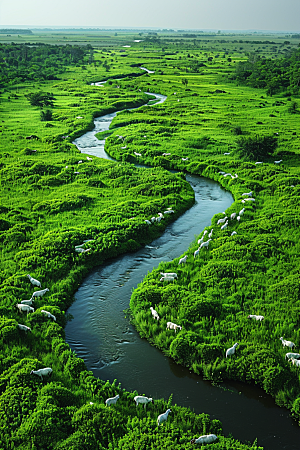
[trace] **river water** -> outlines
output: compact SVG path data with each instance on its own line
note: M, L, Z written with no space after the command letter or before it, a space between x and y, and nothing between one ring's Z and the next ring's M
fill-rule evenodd
M195 191L195 204L172 224L167 227L165 233L149 245L139 251L110 260L104 265L92 271L82 284L75 295L75 301L68 311L75 318L66 325L66 340L79 357L83 358L88 369L93 371L95 376L111 382L116 378L126 390L137 391L150 397L167 399L173 392L173 402L181 406L188 406L197 413L208 413L213 418L221 420L225 435L231 432L235 439L252 442L257 438L258 444L268 450L299 450L300 429L291 418L288 410L276 406L273 399L255 386L245 385L241 383L228 383L218 387L176 364L145 340L140 338L124 312L129 306L131 292L143 279L145 275L162 261L169 261L179 256L185 251L205 226L209 225L213 215L226 210L233 201L231 194L212 181L201 177L188 175L187 179ZM95 133L108 129L115 113L95 119L95 129L74 141L82 152L104 158L112 159L104 151L104 141L96 140ZM166 97L156 94L161 104Z

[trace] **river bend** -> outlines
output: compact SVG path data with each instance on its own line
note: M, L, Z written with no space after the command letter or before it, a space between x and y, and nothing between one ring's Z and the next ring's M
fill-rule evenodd
M75 294L75 301L68 311L75 318L66 325L66 340L79 357L83 358L87 367L97 377L111 382L116 378L126 390L138 392L154 398L168 398L173 392L173 401L181 406L191 407L196 413L204 412L222 421L225 435L231 432L236 439L253 442L258 437L258 444L268 450L299 450L300 429L291 418L288 410L276 406L274 400L261 389L240 383L227 383L218 388L199 376L176 364L145 340L141 339L123 312L129 307L131 292L150 270L158 266L160 261L170 261L184 253L204 227L210 225L212 215L226 210L233 201L231 194L223 189L215 182L201 177L188 175L187 179L195 191L195 204L178 219L167 227L163 235L147 246L134 253L126 254L106 262L106 264L92 271ZM107 130L116 112L99 118L95 119L95 129L74 141L78 148L84 153L112 160L104 151L104 141L99 141L94 134ZM161 104L165 100L165 96L155 94Z

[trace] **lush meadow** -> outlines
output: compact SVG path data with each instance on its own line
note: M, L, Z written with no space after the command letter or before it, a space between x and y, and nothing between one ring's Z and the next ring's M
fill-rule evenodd
M1 150L0 169L1 191L0 337L1 341L0 382L0 414L1 444L3 448L38 449L169 448L190 449L190 439L201 434L216 433L219 439L212 448L249 449L259 447L240 443L222 435L221 424L204 414L198 415L174 405L168 422L159 429L155 423L158 417L173 401L157 400L145 410L136 408L132 398L138 393L125 392L118 384L95 379L64 341L65 313L79 284L91 268L104 263L107 258L138 249L161 234L168 223L193 204L195 194L185 179L184 172L196 173L214 179L233 193L235 201L226 214L246 209L240 221L232 220L223 232L215 222L224 215L212 217L213 241L194 258L197 242L191 244L186 265L178 267L178 260L161 266L146 277L131 298L132 319L140 333L177 361L215 382L233 378L258 383L282 405L288 406L299 421L300 409L299 369L285 360L280 337L292 340L299 348L299 248L297 206L299 199L299 137L296 87L287 92L286 85L271 97L261 88L255 88L245 79L237 79L237 65L246 61L246 46L259 45L247 42L242 50L233 43L216 43L212 40L149 36L145 41L124 49L124 37L116 38L113 48L92 49L89 45L67 58L64 50L53 52L56 72L44 56L51 48L24 51L24 47L7 43L1 48L8 63L1 64ZM71 141L93 127L93 117L123 109L114 119L105 148L118 162L102 160L79 153ZM50 291L35 300L33 313L19 313L15 305L31 297L35 288L28 282L27 273L39 280ZM166 103L151 108L144 106L150 97L143 92L154 92L167 95ZM245 143L252 144L256 135L273 137L271 141L263 140L256 153L245 154ZM29 372L44 367L53 368L52 380L38 378ZM149 226L145 221L170 207L176 212ZM159 272L178 272L178 280L168 284L160 282ZM225 350L235 342L240 342L236 354L230 360L225 358ZM120 399L115 407L105 408L104 400L119 393ZM182 328L181 332L166 331L166 321L178 323ZM241 194L251 190L256 201L241 203ZM248 314L262 314L266 318L261 323L247 320ZM157 323L153 321L149 307L154 306L162 319ZM152 169L136 169L133 163L148 163ZM30 327L32 332L26 333L18 328L18 323ZM238 178L224 177L220 172L237 173ZM266 44L264 51L268 56L275 44ZM56 322L46 317L42 309L56 316ZM85 252L80 253L74 248L85 242ZM101 88L90 83L107 79ZM254 165L257 153L261 158L263 165ZM142 65L155 72L148 74L138 67ZM180 171L176 174L168 172L171 167ZM82 59L71 61L74 54Z

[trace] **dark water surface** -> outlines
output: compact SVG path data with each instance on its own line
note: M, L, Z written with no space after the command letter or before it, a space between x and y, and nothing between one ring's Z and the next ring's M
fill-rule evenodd
M135 390L150 397L167 399L173 392L173 401L179 405L189 407L197 413L208 413L212 418L221 419L225 435L231 432L235 438L244 442L258 440L258 444L268 450L300 450L300 429L291 418L288 410L276 406L273 399L258 388L240 383L228 383L218 387L213 386L199 376L176 364L139 336L124 314L124 310L128 308L132 290L143 280L144 276L162 261L170 261L185 252L198 234L209 224L213 215L226 210L233 201L232 196L213 181L200 177L187 175L187 179L194 189L196 201L194 205L172 224L168 226L164 234L149 245L139 251L110 260L105 265L94 270L84 281L75 295L75 301L68 311L75 318L66 325L66 340L79 357L83 358L88 369L93 371L95 376L110 381L117 379L125 389L131 391ZM74 142L85 153L107 158L103 143L94 137L95 132L106 130L115 114L111 114L95 120L96 130L89 132ZM158 96L164 101L163 96Z

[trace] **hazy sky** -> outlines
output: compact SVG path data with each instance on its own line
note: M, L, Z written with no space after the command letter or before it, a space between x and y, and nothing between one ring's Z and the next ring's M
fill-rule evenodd
M245 30L254 30L300 31L300 0L81 0L0 0L0 27L7 26L39 26L43 27L62 26L87 27L91 26L102 27L146 27L190 29Z

